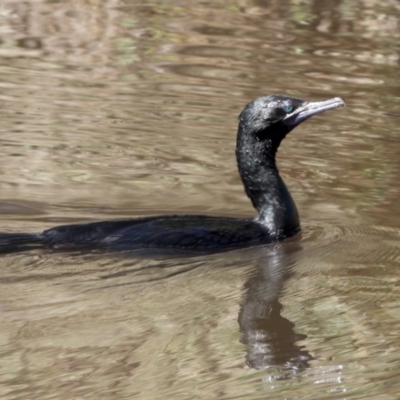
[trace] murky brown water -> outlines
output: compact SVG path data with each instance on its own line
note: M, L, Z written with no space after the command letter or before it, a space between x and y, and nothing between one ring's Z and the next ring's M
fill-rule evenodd
M262 94L279 93L317 100L334 96L344 96L349 107L319 116L301 126L285 140L279 153L279 165L302 215L303 239L269 247L187 259L170 257L150 259L124 255L25 253L0 257L0 398L5 399L266 399L399 399L400 395L400 216L398 209L400 190L400 5L396 0L323 1L144 1L128 0L24 1L13 0L0 2L0 197L1 231L40 231L55 224L159 213L201 213L236 216L254 215L237 175L234 156L237 116L246 102Z

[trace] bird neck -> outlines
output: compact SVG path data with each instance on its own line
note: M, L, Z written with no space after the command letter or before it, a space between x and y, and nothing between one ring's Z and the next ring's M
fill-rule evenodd
M275 158L280 142L263 138L254 134L247 133L243 126L239 126L236 155L239 172L246 192L258 214L256 221L264 226L273 237L280 238L290 236L297 232L300 228L299 218L296 206L287 188L280 175L277 167Z

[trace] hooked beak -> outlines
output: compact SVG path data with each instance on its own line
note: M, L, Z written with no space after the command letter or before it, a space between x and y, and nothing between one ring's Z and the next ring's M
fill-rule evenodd
M315 102L307 102L290 114L283 119L283 123L292 128L296 126L303 121L313 116L332 109L340 107L345 106L344 99L337 97L331 99L323 101Z

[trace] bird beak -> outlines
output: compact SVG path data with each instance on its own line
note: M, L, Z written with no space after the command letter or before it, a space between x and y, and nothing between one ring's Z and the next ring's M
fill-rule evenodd
M292 128L296 126L303 121L313 116L332 109L340 107L345 106L344 99L337 97L331 99L323 101L315 102L307 102L290 114L289 114L283 119L283 123Z

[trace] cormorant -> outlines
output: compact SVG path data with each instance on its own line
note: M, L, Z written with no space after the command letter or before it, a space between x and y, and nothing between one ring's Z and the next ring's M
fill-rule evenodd
M337 97L325 101L309 102L300 99L277 95L271 95L256 99L248 103L240 115L237 137L236 152L238 170L246 192L258 214L255 218L242 219L201 215L181 215L153 216L130 219L58 226L39 233L0 233L0 252L10 252L35 248L124 250L159 249L186 250L200 252L215 252L277 241L297 234L300 230L300 226L297 208L278 171L275 158L279 145L288 133L303 121L317 114L345 105L343 99Z

